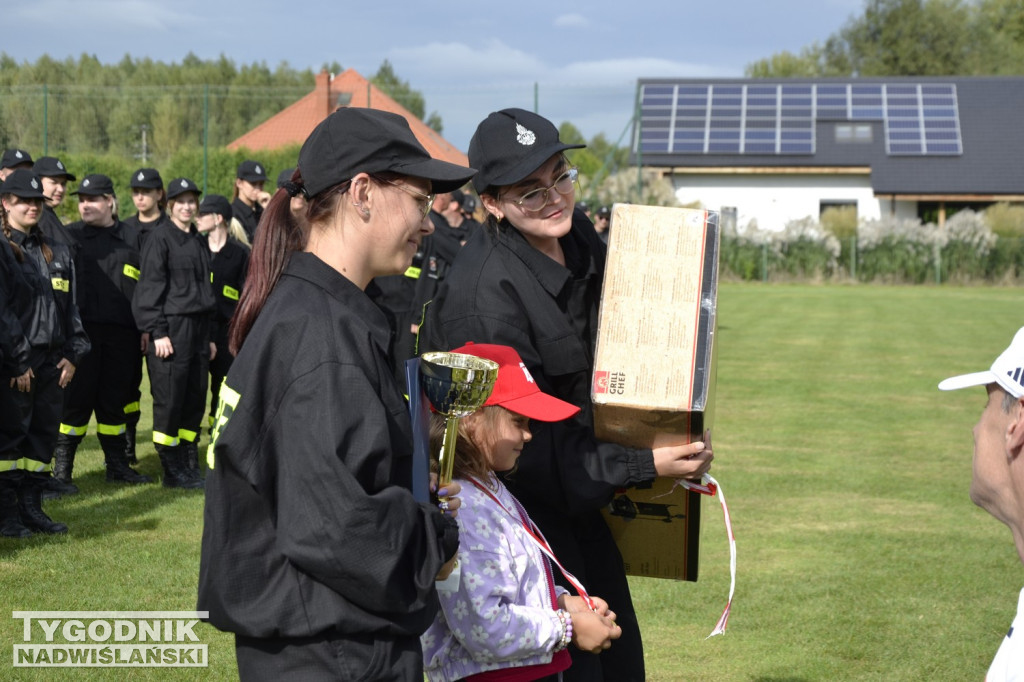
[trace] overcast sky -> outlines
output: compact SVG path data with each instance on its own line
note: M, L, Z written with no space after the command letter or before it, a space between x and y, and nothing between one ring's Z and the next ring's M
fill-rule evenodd
M350 2L343 0L88 0L36 0L24 3L3 2L1 50L19 61L33 61L45 53L58 59L88 53L110 64L127 55L175 63L191 52L206 60L225 55L240 65L262 61L272 68L286 60L293 68L318 70L325 63L337 62L370 77L387 58L399 76L424 94L428 112L437 111L442 116L445 137L464 151L477 123L492 111L511 106L533 109L536 95L539 112L558 123L569 119L588 137L602 131L615 142L629 125L638 77L741 77L747 64L784 50L795 52L838 31L850 17L862 15L864 0L638 0L555 2L524 0L517 3L428 1Z

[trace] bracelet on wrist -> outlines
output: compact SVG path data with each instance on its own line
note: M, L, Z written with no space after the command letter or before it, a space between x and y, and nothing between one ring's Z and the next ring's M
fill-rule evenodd
M554 650L559 651L567 648L572 639L573 633L573 627L571 615L567 610L558 610L556 613L560 621L562 628L560 640Z

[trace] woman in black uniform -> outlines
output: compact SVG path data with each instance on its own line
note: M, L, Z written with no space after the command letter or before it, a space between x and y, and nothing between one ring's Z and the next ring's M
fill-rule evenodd
M210 391L211 397L209 417L209 425L212 430L220 387L232 363L233 356L228 347L228 324L237 306L248 269L250 249L228 234L232 216L232 208L227 199L220 195L212 194L206 196L200 204L197 226L200 233L206 235L210 254L211 278L216 305L213 336L217 351L210 362Z
M422 682L423 666L419 638L439 609L433 581L457 548L457 524L428 502L418 503L411 494L411 428L402 393L392 377L386 352L390 334L386 319L363 291L374 276L404 272L431 225L425 217L434 192L456 188L472 175L472 170L432 159L416 140L404 118L379 110L342 108L315 128L301 150L295 179L273 197L256 238L247 281L232 325L231 344L238 353L222 389L214 437L209 453L198 603L216 628L235 633L239 675L244 680L396 680ZM301 194L309 200L304 221L292 216L290 198Z
M107 482L150 483L152 479L133 470L127 462L124 442L126 426L124 406L129 400L134 389L135 368L140 361L140 336L132 316L131 303L140 274L140 258L138 250L128 242L129 234L116 215L116 199L111 179L104 175L95 174L84 177L77 190L81 220L69 225L67 229L76 242L79 287L78 305L83 322L92 344L92 349L79 366L76 380L65 393L63 414L54 455L54 477L63 485L62 494L73 494L78 491L71 480L76 451L87 431L90 419L95 411L98 437L104 455Z
M52 520L41 509L42 492L50 479L51 461L62 410L63 390L72 381L76 367L91 348L72 295L75 285L71 254L65 244L49 244L37 227L42 210L43 196L39 179L30 171L22 169L11 173L0 186L0 198L6 217L2 230L20 262L21 275L28 284L19 312L21 332L29 348L29 371L0 384L0 493L6 500L16 490L21 525L30 532L67 533L67 525ZM26 536L21 530L7 523L8 534Z
M140 168L131 176L132 199L138 213L122 221L127 233L127 239L141 254L145 243L151 231L158 226L170 222L166 212L166 195L161 177L157 169L150 168ZM142 359L148 351L149 338L148 334L142 334L140 340L140 350L138 362L134 366L134 388L124 409L126 425L125 438L125 453L129 464L136 464L136 435L137 425L141 416L141 387L143 368Z
M600 512L618 488L650 483L656 475L698 479L709 467L712 457L702 443L650 449L634 449L595 440L589 390L606 249L587 218L573 209L577 172L563 155L565 150L584 146L561 143L554 125L539 115L520 109L508 109L490 114L478 127L469 145L469 163L480 170L472 181L489 215L486 223L465 244L429 311L422 350L448 350L470 341L513 346L519 353L541 390L583 408L572 420L534 425L532 442L524 449L516 475L504 481L526 508L568 570L592 592L604 596L623 630L622 638L597 657L576 655L565 679L614 682L645 679L642 643L620 555Z
M210 277L208 249L192 221L197 211L200 191L190 179L178 178L168 184L167 193L170 223L156 227L147 239L142 251L141 276L134 295L133 312L138 328L151 339L146 358L153 402L153 441L164 469L163 485L167 487L200 488L204 485L198 468L198 439L205 408L209 361L214 350L211 338L211 322L215 307Z
M234 217L242 225L250 244L254 243L254 236L263 212L263 203L261 199L269 196L263 191L267 178L265 168L259 161L247 160L239 164L236 175L235 186L233 192L232 208Z

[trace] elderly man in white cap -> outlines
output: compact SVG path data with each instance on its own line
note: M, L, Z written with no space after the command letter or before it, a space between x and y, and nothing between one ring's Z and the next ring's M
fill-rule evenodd
M940 390L952 390L974 386L984 386L988 393L988 400L979 420L973 430L974 440L973 474L970 489L971 500L1011 529L1020 559L1024 562L1024 327L1016 333L1010 345L994 362L989 370L950 378L939 383ZM1017 614L988 671L986 681L1024 679L1024 590L1021 591Z

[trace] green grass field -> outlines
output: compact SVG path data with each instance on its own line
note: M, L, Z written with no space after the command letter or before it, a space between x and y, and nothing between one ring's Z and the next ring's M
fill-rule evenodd
M940 394L935 385L949 375L986 368L1024 322L1019 291L1011 288L828 286L724 284L719 294L718 377L714 472L729 499L738 546L738 584L727 635L705 640L724 606L728 588L728 545L717 501L704 500L700 581L695 584L633 578L634 598L644 632L649 680L744 680L770 682L825 680L980 680L1011 621L1024 575L1008 530L970 502L971 430L985 401L982 389ZM72 526L69 536L0 541L0 612L19 610L191 610L194 606L202 510L202 494L164 490L156 485L126 488L104 484L99 449L91 433L75 467L81 495L46 504L48 513ZM10 669L12 645L21 641L21 621L0 617L0 679L234 679L233 638L205 626L198 632L209 648L210 669ZM160 469L151 445L141 445L142 471L156 476ZM149 437L145 420L139 443Z

